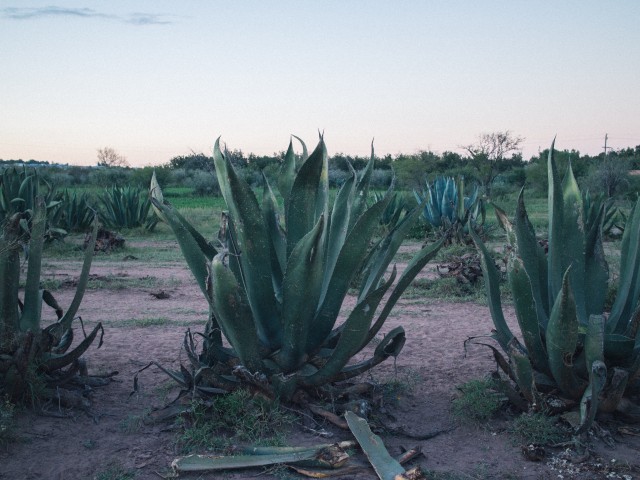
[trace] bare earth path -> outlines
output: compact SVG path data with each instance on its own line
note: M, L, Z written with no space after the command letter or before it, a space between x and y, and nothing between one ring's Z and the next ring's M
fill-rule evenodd
M201 330L206 318L207 304L182 261L164 262L156 268L142 261L97 261L92 271L96 283L102 282L108 287L88 290L80 312L87 328L99 321L103 321L106 331L103 348L92 347L86 356L91 372L118 371L117 382L94 391L92 416L79 412L64 412L54 404L47 407L50 414L71 414L69 419L23 412L18 415L18 431L22 438L0 451L0 479L91 479L115 465L134 472L136 479L158 479L157 471L165 476L171 461L177 454L175 444L176 432L163 425L140 425L136 418L154 406L162 405L171 393L171 381L158 370L150 369L141 376L141 392L130 397L134 373L151 360L176 368L181 358L180 348L185 329ZM450 414L450 405L457 385L486 374L494 368L490 350L477 346L471 347L465 356L463 342L468 336L488 334L492 327L487 307L471 303L426 302L418 297L410 297L399 302L385 328L403 325L407 333L407 343L395 366L391 361L381 365L373 374L377 379L390 378L395 374L420 379L412 393L401 397L391 410L398 425L415 434L456 427L449 432L423 442L394 436L383 437L392 454L398 454L401 447L421 445L426 456L417 461L427 470L442 473L438 478L514 478L533 479L556 478L624 478L622 473L608 476L604 473L574 474L555 470L545 462L535 463L525 460L500 421L488 428L456 424ZM636 437L616 435L617 447L611 451L596 443L602 463L640 463L637 456L640 443ZM74 291L70 286L80 266L64 262L49 262L48 266L62 285L55 293L62 306L68 305ZM291 445L322 443L327 441L293 428L288 437ZM213 474L184 478L276 478L271 475L254 470L225 475ZM349 439L348 433L327 427L337 440ZM170 297L160 301L149 294L161 291ZM374 478L372 473L349 478ZM631 471L626 478L636 478ZM114 289L113 282L122 282Z

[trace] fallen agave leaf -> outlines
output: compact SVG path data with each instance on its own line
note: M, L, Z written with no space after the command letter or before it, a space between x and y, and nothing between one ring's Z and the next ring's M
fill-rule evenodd
M348 461L349 456L339 444L331 444L304 448L294 447L245 449L246 454L234 456L192 455L175 459L170 465L174 472L199 472L216 470L250 468L270 465L295 463L305 467L316 468L327 468L331 469L341 467ZM352 446L354 442L341 442L344 446L348 447Z
M401 464L390 455L380 437L372 432L366 420L357 416L355 413L348 411L344 415L350 430L358 442L374 469L376 473L381 480L396 480L409 479L416 480L425 478L418 467L411 469L409 472L405 471Z

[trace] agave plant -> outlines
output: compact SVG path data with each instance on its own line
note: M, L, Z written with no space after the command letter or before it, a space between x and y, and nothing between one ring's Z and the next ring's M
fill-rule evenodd
M91 227L95 213L95 211L91 208L88 194L84 193L69 192L69 190L65 190L62 194L57 196L59 204L52 214L50 222L55 225L69 232L82 232L87 231Z
M67 231L56 226L50 219L51 214L60 207L60 200L56 199L55 188L50 184L40 178L35 169L28 169L24 167L20 169L13 167L0 172L0 224L6 221L14 214L19 213L23 216L20 228L23 234L28 235L32 224L31 216L35 206L37 194L41 194L44 200L47 211L47 216L44 235L46 240L60 239L66 235Z
M474 186L469 196L465 196L465 183L463 177L458 178L438 176L432 184L426 183L427 189L421 194L414 190L414 196L419 204L424 204L423 217L434 228L444 230L453 230L452 238L456 239L461 243L466 243L464 237L468 233L470 224L473 228L479 228L485 223L486 211L483 200L479 196L479 190L477 185Z
M401 193L395 193L382 214L380 220L380 224L386 232L390 230L401 220L403 216L409 209L406 199ZM384 194L380 192L374 192L372 198L373 203L379 202L384 198Z
M508 357L509 362L495 351L505 372L516 382L520 394L538 409L544 404L544 393L554 390L570 401L580 401L581 415L580 433L587 431L598 411L611 412L620 406L622 397L633 389L640 373L640 339L637 335L640 318L640 202L635 205L622 240L620 277L617 296L610 312L604 311L609 275L602 242L602 230L605 208L603 203L586 203L578 187L570 165L562 182L557 171L552 144L548 159L549 190L548 194L549 230L548 255L538 244L533 227L528 218L522 190L519 197L514 221L510 222L502 211L497 209L499 221L505 229L512 251L508 266L508 277L513 293L515 310L524 345L517 339L507 325L501 307L498 275L487 248L473 231L472 236L482 256L490 309L495 328L493 335Z
M106 190L100 198L103 207L102 215L105 225L112 228L131 228L142 227L150 231L154 229L158 221L151 208L151 203L148 195L142 189L135 187L119 187L115 186Z
M78 372L86 377L86 367L81 357L102 330L101 323L73 349L69 351L74 337L72 325L82 299L88 279L93 253L93 245L86 251L82 270L75 295L68 310L64 312L51 293L40 286L42 255L47 219L47 206L43 196L38 194L39 186L35 178L27 188L33 188L33 202L28 209L12 213L3 220L0 235L0 334L0 396L5 395L18 400L39 395L54 398L63 403L87 406L81 394L61 394L57 387L70 385ZM24 293L21 299L19 290L21 268L20 253L28 242L29 252ZM43 328L43 304L52 308L58 320ZM28 234L24 232L23 224L30 221ZM96 221L91 242L95 242L97 227ZM35 394L33 389L38 385L44 388ZM22 205L25 197L20 197L20 202L13 202Z
M386 236L372 243L374 233L379 229L380 217L391 201L391 188L382 199L367 208L367 197L373 164L373 153L363 176L359 181L353 168L337 195L333 207L329 205L326 147L322 138L311 156L302 142L304 162L296 175L293 146L290 142L279 176L278 187L283 200L284 212L279 211L275 195L266 177L261 202L221 151L218 139L213 150L218 181L229 211L223 213L218 246L210 244L169 204L162 199L162 193L154 178L151 185L152 202L159 214L173 229L187 262L209 303L210 313L204 336L202 353L198 356L190 331L185 338L185 345L192 368L170 373L184 386L200 393L219 393L237 388L244 382L250 382L271 396L287 400L297 399L296 392L315 392L335 382L359 375L391 356L396 358L405 343L405 331L399 326L387 332L367 361L347 365L379 332L397 300L415 276L440 248L442 241L423 249L413 258L393 289L397 269L386 270L405 235L422 207L413 208ZM360 271L364 271L355 306L340 325L338 317L352 280ZM231 347L224 347L223 337Z

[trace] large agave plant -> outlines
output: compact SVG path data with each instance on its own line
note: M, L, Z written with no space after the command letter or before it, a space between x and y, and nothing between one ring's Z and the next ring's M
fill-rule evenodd
M432 227L442 230L454 230L452 238L463 242L471 224L472 228L479 228L484 224L486 212L483 200L479 196L478 186L474 185L469 195L465 197L465 185L464 178L458 178L438 176L431 185L427 182L425 191L421 193L414 190L414 195L418 204L424 204L423 217Z
M87 284L97 229L96 221L93 232L92 243L85 254L84 263L75 295L68 310L64 312L50 292L41 287L40 280L43 247L47 220L47 206L43 197L38 194L38 184L34 183L33 201L26 210L15 212L4 218L1 225L0 242L0 396L7 395L17 400L40 395L56 399L62 403L86 406L86 401L81 394L62 394L58 387L72 385L77 372L86 376L86 367L81 357L102 330L101 323L72 350L73 334L72 324L81 302ZM27 244L29 251L24 294L20 299L21 252ZM42 311L45 304L54 310L57 320L43 328ZM28 235L24 230L23 225L29 220ZM38 392L34 392L35 387L43 387ZM102 383L97 380L93 385Z
M620 406L622 397L634 388L640 372L640 339L637 335L640 318L640 202L633 209L622 240L620 279L616 299L610 312L604 312L605 299L608 289L609 272L602 245L602 229L605 207L602 202L587 204L580 193L570 165L562 183L557 172L552 145L548 159L549 190L548 195L549 228L548 255L538 244L533 227L528 218L522 192L519 197L514 221L510 222L501 210L497 210L499 220L506 230L508 241L513 248L508 265L508 277L513 293L515 310L524 345L513 334L505 321L500 302L499 277L487 248L472 231L474 240L482 256L490 309L495 327L494 336L510 360L502 359L499 363L516 383L521 395L539 409L544 403L543 393L555 391L568 400L579 401L581 406L581 425L577 432L586 432L598 411L613 411Z
M106 189L100 199L102 206L102 215L104 223L109 227L114 228L133 228L142 227L150 231L154 229L158 221L151 208L151 203L149 198L142 189L135 187L119 187L116 186Z
M405 342L405 331L400 327L394 328L378 343L369 360L347 365L379 332L397 300L415 276L436 253L442 241L421 250L409 264L394 287L396 268L387 273L387 268L407 231L422 209L417 206L383 237L374 241L373 235L379 228L380 217L391 201L391 189L382 199L367 208L369 182L373 168L373 154L364 174L359 182L354 170L337 194L333 207L329 203L326 148L323 139L309 156L303 143L303 163L296 175L294 152L291 142L277 182L285 210L280 211L273 191L266 178L261 201L237 173L216 142L214 152L216 174L229 211L223 214L218 246L210 244L172 207L162 200L162 192L153 178L151 186L154 207L174 231L187 261L210 306L210 315L205 332L202 353L197 356L190 332L185 339L185 346L193 369L170 373L183 385L200 393L229 391L248 381L275 398L293 399L300 390L311 392L335 382L357 376L391 356L397 357ZM360 271L364 272L358 291L356 304L343 322L338 325L338 316L353 279ZM231 346L224 347L223 336Z

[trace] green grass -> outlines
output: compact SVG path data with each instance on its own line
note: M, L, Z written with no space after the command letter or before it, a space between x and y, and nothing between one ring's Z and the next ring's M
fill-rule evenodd
M452 402L451 410L454 417L459 421L464 422L468 422L479 425L484 425L501 409L504 404L504 398L497 390L496 386L493 380L489 378L472 380L457 387L459 392L457 397Z
M278 404L259 397L252 397L247 390L238 390L229 394L214 397L209 406L200 401L194 401L190 415L180 420L183 428L176 440L179 449L184 453L189 453L195 450L222 451L238 443L247 443L252 445L275 446L283 446L286 432L295 421L293 415L282 409Z
M557 417L550 416L543 412L523 413L512 421L508 432L515 437L520 443L528 445L530 444L553 445L570 439L570 432L563 427L559 426Z

